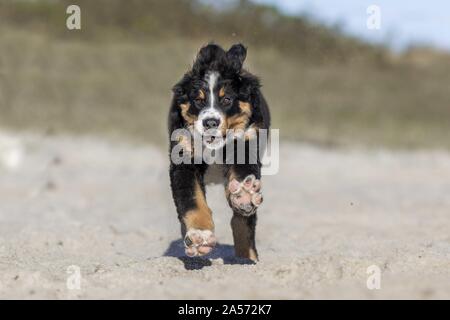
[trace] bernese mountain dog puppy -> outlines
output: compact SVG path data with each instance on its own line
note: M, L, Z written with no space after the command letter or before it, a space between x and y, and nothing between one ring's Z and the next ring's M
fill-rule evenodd
M270 115L268 106L260 90L260 83L257 77L242 68L248 50L241 44L235 44L227 51L215 44L208 44L199 51L192 67L173 88L173 97L169 114L169 134L172 138L175 131L181 129L203 138L200 144L193 144L190 139L182 135L170 141L170 150L182 146L182 153L193 159L197 149L232 149L231 158L219 165L222 180L225 187L225 196L233 212L231 222L236 256L256 261L258 257L255 242L256 210L262 202L261 187L261 174L260 143L256 148L250 148L251 142L259 139L260 133L270 127ZM178 163L171 156L170 173L171 189L181 226L181 230L185 246L185 252L189 257L206 255L212 250L216 243L212 213L206 202L205 191L205 177L212 166L204 160ZM244 147L244 156L239 155L238 148L239 140ZM211 131L221 136L224 143L218 143Z

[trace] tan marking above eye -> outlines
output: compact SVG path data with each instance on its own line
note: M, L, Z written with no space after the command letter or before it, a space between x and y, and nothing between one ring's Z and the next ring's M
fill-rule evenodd
M199 90L199 96L196 98L199 99L204 100L206 97L204 92L202 91L204 90Z
M225 89L226 88L222 87L219 92L219 97L221 97L221 98L225 96Z

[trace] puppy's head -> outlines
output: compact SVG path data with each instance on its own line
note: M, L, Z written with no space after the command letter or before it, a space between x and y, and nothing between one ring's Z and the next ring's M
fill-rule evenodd
M246 56L246 48L240 44L234 45L227 51L215 44L209 44L200 50L192 68L174 88L174 92L182 117L186 124L205 137L205 143L214 143L215 138L220 134L223 138L228 129L245 129L251 115L251 106L249 102L249 86L255 83L248 80L243 73L242 66ZM254 81L258 81L253 77Z

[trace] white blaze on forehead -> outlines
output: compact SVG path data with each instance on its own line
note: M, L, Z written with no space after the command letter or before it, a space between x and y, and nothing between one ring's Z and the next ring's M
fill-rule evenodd
M221 112L214 107L215 102L214 89L216 87L217 81L219 77L219 72L210 72L206 74L205 79L208 85L209 91L209 101L208 106L200 112L198 119L195 123L194 126L197 131L202 134L204 133L203 120L210 118L219 119L222 125L224 120Z
M218 73L216 72L212 72L207 75L207 82L209 87L210 99L210 108L213 109L214 107L214 88L215 88L218 77Z

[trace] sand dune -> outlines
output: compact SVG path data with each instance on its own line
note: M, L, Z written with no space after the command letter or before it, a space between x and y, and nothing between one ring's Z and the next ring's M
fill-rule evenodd
M165 153L154 147L98 140L94 138L48 137L22 134L14 138L24 147L14 170L0 166L0 298L60 298L64 299L117 298L185 298L189 299L218 298L232 299L251 298L450 298L450 154L442 151L404 152L318 149L307 145L282 144L279 175L263 177L265 201L260 210L257 238L261 261L256 265L234 258L229 220L231 215L224 199L222 186L208 188L208 200L213 210L220 244L209 258L185 259L179 236L179 228L168 185L167 158ZM367 288L367 268L374 265L381 269L381 289L372 291ZM81 277L79 290L77 284L78 269Z

